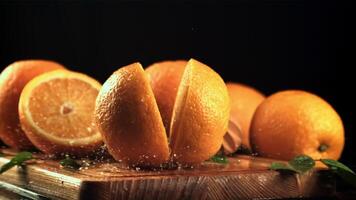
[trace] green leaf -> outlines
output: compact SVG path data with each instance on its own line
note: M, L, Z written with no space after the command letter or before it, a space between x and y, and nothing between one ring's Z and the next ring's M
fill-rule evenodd
M311 169L315 166L315 162L311 157L304 155L300 155L295 157L287 163L274 162L271 164L270 169L275 170L284 170L291 171L299 173L303 173Z
M315 161L310 157L306 155L300 155L293 158L293 159L289 161L289 165L296 170L302 173L303 173L311 169L315 166Z
M2 166L1 166L0 170L0 174L1 174L15 166L17 166L21 165L26 161L32 159L32 154L33 153L24 151L19 153L14 157L7 163L6 163Z
M228 162L228 160L226 156L222 155L217 155L213 156L211 159L210 157L210 161L217 162L215 163L227 164Z
M284 171L299 172L296 170L288 164L277 162L272 162L270 168L272 170Z
M66 158L60 161L60 165L66 168L73 169L77 170L78 169L82 166L79 163L68 156Z
M356 187L356 174L350 168L343 164L337 161L330 159L321 159L320 161L326 165L327 166L334 172L341 177L341 178L354 187Z

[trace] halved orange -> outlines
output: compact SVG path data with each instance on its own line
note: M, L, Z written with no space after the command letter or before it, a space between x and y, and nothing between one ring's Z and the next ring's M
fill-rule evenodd
M174 104L176 97L179 85L185 68L188 62L184 60L177 60L175 61L164 61L156 63L151 65L145 69L149 76L152 89L154 93L162 118L167 133L169 133L170 129L171 118L172 116Z
M228 123L230 110L230 101L225 83L220 76L209 67L191 58L186 65L179 85L172 112L169 133L164 129L163 116L160 112L156 99L161 97L154 96L149 79L139 63L135 63L117 70L104 84L98 96L96 103L96 122L110 153L117 160L121 160L128 165L150 165L157 166L169 161L185 165L193 165L208 159L216 153L221 147Z
M227 130L231 106L227 88L222 78L213 70L208 66L194 59L190 59L184 71L175 102L173 110L172 119L170 129L170 143L172 160L178 163L191 165L205 161L215 154L220 148L222 144L224 135Z
M139 63L133 63L133 64L123 67L116 71L110 77L104 84L98 96L96 103L96 122L110 153L116 160L120 160L130 165L151 165L158 166L168 160L169 156L169 151L167 138L163 123L148 77Z
M43 152L53 154L64 153L68 153L76 155L82 155L94 150L102 144L101 134L97 130L93 120L93 115L96 98L101 87L101 84L92 78L83 74L64 70L56 70L38 76L29 82L22 91L19 103L19 113L21 125L27 136L34 145Z
M12 148L19 149L31 149L34 147L22 130L20 124L18 113L18 104L21 92L27 83L35 77L43 73L64 68L61 64L51 61L47 60L21 60L23 61L18 61L11 64L2 71L0 77L0 138L4 143Z

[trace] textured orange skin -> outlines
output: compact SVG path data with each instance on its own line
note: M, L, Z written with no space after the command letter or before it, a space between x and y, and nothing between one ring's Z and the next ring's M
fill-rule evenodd
M186 165L192 165L200 163L212 157L221 147L223 141L223 137L227 130L230 113L230 100L226 86L222 78L213 70L204 64L191 58L187 65L181 81L174 108L174 113L172 118L170 140L170 145L172 153L172 161Z
M344 129L341 119L334 109L325 101L319 97L308 92L293 90L275 93L262 102L256 111L251 124L251 143L254 150L261 156L285 160L289 160L298 155L305 154L310 156L315 159L325 158L334 159L339 159L344 146ZM328 146L327 150L323 152L317 150L322 143Z
M7 145L13 148L18 149L29 149L34 148L31 142L30 142L21 128L19 120L18 111L18 104L19 100L22 90L26 84L36 76L49 71L60 69L64 69L63 66L55 62L43 60L25 60L16 62L10 65L3 70L0 76L0 137L3 142Z
M227 87L229 92L229 94L231 101L231 109L230 120L240 125L242 133L242 144L249 149L251 149L250 140L249 134L251 121L254 113L259 104L266 98L262 93L251 87L242 84L234 83L227 83Z
M19 106L19 117L21 124L21 126L25 134L32 144L36 146L38 149L47 154L61 155L66 154L74 155L80 157L84 156L89 155L99 148L103 144L103 140L99 140L93 143L81 146L72 146L56 143L38 134L34 127L29 123L25 116L24 109L25 111L25 106L22 102L23 100L23 96L26 96L31 93L31 89L29 88L32 84L36 84L37 81L41 81L42 78L50 77L54 74L58 74L58 71L55 71L43 74L36 77L29 82L23 90L20 99ZM72 73L71 71L65 71L61 73Z
M163 123L149 81L148 77L139 63L135 63L122 68L114 72L104 84L97 98L96 105L95 120L99 130L102 134L104 141L107 146L109 153L117 160L121 160L125 163L131 166L140 165L148 165L157 166L168 161L169 157L169 151L167 138Z
M120 160L129 165L158 166L167 162L173 162L185 165L194 165L210 158L220 149L224 135L227 129L230 110L230 101L225 83L217 73L205 65L191 58L187 65L179 85L179 91L176 97L174 105L170 131L171 131L169 145L167 136L159 110L149 81L140 64L136 63L122 68L115 72L104 84L97 99L96 108L96 122L110 153L116 160ZM169 80L168 76L174 76L170 73L162 73L162 77L156 80ZM165 98L165 96L156 96L156 98Z
M178 89L187 61L179 60L175 61L167 61L155 63L144 70L148 73L150 79L150 83L156 99L163 121L167 133L171 132L170 131L170 126L173 109L176 96Z

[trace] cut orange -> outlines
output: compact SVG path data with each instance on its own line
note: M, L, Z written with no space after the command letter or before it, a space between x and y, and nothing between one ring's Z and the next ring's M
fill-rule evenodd
M239 125L241 130L242 136L242 145L246 148L251 149L249 131L250 133L250 126L253 115L255 111L258 106L265 98L263 94L257 90L249 86L243 84L237 83L227 83L227 89L228 87L229 94L231 101L231 108L230 121L234 122L234 123Z
M155 63L151 65L145 70L148 74L150 78L150 83L156 99L162 118L164 124L168 134L170 131L170 126L173 109L179 85L186 65L187 65L187 61L183 60L177 60L175 61L166 61Z
M43 152L52 154L67 153L78 155L85 154L96 149L102 142L101 136L93 122L93 115L96 98L101 87L101 84L92 78L83 74L64 70L57 70L37 76L26 85L21 94L19 105L19 112L21 125L27 136L34 145Z
M96 122L110 153L116 160L120 160L130 165L151 165L158 166L168 160L169 156L169 151L167 138L162 119L152 90L147 76L139 63L133 63L133 64L123 67L116 71L110 77L104 84L100 92L96 102Z
M3 70L0 76L0 138L4 143L12 148L19 149L31 149L34 147L22 130L20 124L18 113L18 104L21 92L27 83L35 77L43 73L64 68L61 64L52 61L44 60L21 60L23 61L18 61L11 64Z
M220 149L223 142L223 137L227 130L231 106L227 88L222 78L208 66L194 59L190 59L184 71L181 82L179 86L177 95L174 106L170 130L170 142L172 161L183 164L196 164L208 159L215 154Z
M129 165L159 166L167 162L172 162L184 165L194 165L210 158L221 148L223 137L226 132L230 113L230 101L225 83L219 75L209 67L191 58L186 65L180 82L178 86L177 96L172 91L168 93L154 93L151 82L139 63L135 63L117 70L103 85L96 102L96 122L110 153L116 160L120 160ZM162 99L172 95L176 96L173 107L169 134L164 128L163 116L160 112L157 98ZM162 76L173 75L170 73L162 72ZM171 87L173 82L167 82ZM166 76L161 79L168 80ZM156 95L165 95L161 97Z

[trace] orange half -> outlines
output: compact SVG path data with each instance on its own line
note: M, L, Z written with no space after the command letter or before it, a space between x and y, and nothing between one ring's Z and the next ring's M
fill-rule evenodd
M85 154L93 150L102 143L101 135L97 130L93 120L93 116L96 98L101 87L101 84L92 78L83 74L64 70L57 70L55 71L43 74L35 78L26 85L21 95L19 105L19 112L21 125L29 139L37 148L46 153L60 153Z

